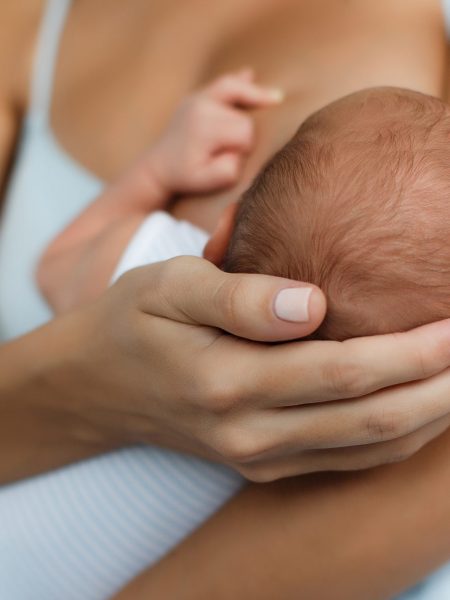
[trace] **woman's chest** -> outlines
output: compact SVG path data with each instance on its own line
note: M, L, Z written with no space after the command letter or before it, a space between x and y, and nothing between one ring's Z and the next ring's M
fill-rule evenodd
M155 0L150 3L143 0L109 0L107 11L103 0L78 0L74 4L63 40L56 73L56 83L52 113L52 125L62 145L85 166L105 179L113 178L159 135L181 98L194 88L224 71L252 65L261 80L283 86L309 110L356 89L373 85L399 85L439 94L442 65L442 41L431 17L419 23L413 18L409 24L407 11L394 10L390 0L381 0L375 5L364 0L226 0ZM430 7L438 1L431 0Z
M125 3L120 0L110 0L106 12L104 2L80 0L73 5L62 41L56 71L51 116L52 127L63 146L83 164L106 179L112 178L158 136L170 118L181 99L208 79L219 73L214 64L230 36L246 27L247 13L260 14L266 4L273 4L274 0L258 0L252 0L207 2L202 0L156 0L151 3L135 0ZM244 48L234 61L233 67L247 66L246 53Z

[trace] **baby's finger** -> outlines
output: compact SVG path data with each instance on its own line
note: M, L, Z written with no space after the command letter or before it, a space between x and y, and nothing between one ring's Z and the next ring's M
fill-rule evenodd
M213 159L208 166L202 173L198 175L199 179L198 184L201 187L205 185L213 185L216 187L220 188L233 185L238 181L242 168L242 158L237 152L224 152Z
M248 115L233 109L220 109L224 112L220 116L217 114L212 115L211 122L211 128L216 124L216 130L212 133L211 146L212 151L216 153L220 151L228 151L232 150L242 153L248 153L253 149L255 141L255 125L253 119Z
M247 81L235 76L224 76L207 89L207 93L210 98L223 103L246 108L255 108L276 105L282 102L284 96L282 90L275 88L263 87L254 83L251 81Z
M253 82L255 78L255 74L254 70L250 67L248 68L244 68L237 72L236 76L242 80Z

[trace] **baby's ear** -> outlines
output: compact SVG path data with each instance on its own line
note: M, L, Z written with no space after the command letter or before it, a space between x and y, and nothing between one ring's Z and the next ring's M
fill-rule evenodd
M204 249L203 253L203 257L219 267L222 265L225 254L234 228L235 220L238 204L235 202L226 207L220 218L216 227Z

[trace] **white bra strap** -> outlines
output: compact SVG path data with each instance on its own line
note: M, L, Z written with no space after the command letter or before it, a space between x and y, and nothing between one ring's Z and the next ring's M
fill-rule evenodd
M447 37L450 41L450 0L443 0L443 5L442 3L443 9Z
M60 42L71 4L73 0L47 0L46 6L36 46L31 86L30 113L44 121L48 120L50 111L53 88L53 82Z

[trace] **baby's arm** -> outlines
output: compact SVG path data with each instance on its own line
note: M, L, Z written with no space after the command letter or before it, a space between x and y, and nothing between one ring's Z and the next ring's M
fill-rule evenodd
M237 182L247 155L253 147L253 119L241 109L247 108L268 107L281 101L280 91L264 88L255 84L251 69L222 77L184 101L161 138L134 164L120 180L110 187L58 236L47 249L38 267L37 278L41 290L55 312L60 313L93 299L105 289L121 254L142 220L152 211L166 208L175 194L204 193L228 188Z

